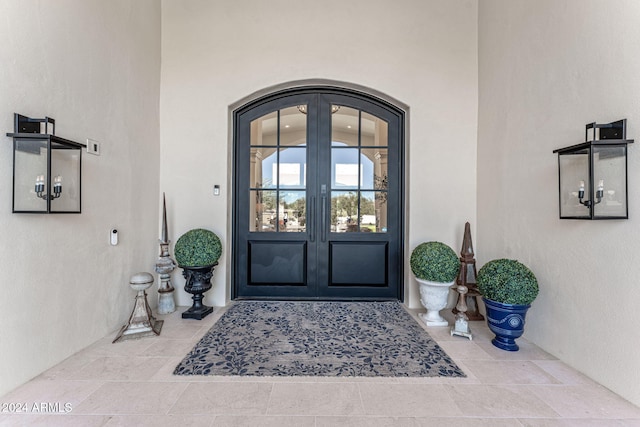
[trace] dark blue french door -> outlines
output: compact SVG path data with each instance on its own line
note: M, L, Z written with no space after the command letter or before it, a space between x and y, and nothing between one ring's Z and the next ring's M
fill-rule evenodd
M325 89L280 94L254 102L235 113L233 264L233 286L235 298L319 299L402 299L403 173L403 114L381 101L358 94Z

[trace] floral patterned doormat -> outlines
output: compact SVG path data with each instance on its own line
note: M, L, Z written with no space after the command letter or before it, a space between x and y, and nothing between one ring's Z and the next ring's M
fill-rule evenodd
M398 302L282 302L240 301L234 303L176 368L174 374L183 375L291 376L432 377L466 377L463 372Z

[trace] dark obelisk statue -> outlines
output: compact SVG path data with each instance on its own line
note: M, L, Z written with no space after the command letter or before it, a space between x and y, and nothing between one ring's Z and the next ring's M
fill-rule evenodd
M456 280L456 289L459 293L459 297L457 305L452 311L456 315L455 324L451 331L451 335L457 335L466 337L472 340L472 334L468 322L470 320L483 320L483 316L478 311L477 297L480 295L477 288L476 280L477 274L470 230L470 224L466 222L460 259L461 263L460 272Z
M468 288L465 298L467 308L466 315L470 321L480 321L484 320L484 316L478 310L479 307L477 299L480 295L478 290L476 281L477 275L476 264L470 229L470 224L466 222L460 258L461 264L461 268L460 273L456 281L457 286L462 285ZM457 307L452 310L455 315L458 311Z

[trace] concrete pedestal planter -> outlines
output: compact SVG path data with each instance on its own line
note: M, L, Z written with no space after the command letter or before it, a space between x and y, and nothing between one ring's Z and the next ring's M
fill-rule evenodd
M419 316L427 326L448 326L448 322L440 315L440 311L446 307L448 302L450 289L454 285L455 281L446 283L440 282L434 282L420 279L416 279L419 284L421 302L427 311Z

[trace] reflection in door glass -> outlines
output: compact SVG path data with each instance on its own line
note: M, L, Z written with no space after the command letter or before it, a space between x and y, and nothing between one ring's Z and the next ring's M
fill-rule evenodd
M296 147L294 148L286 148L280 149L279 168L279 188L304 188L306 184L306 148L302 147L300 148Z
M336 111L331 115L332 139L333 146L340 142L340 145L357 146L359 142L359 110L347 107L332 105L332 111Z
M360 158L363 177L362 180L362 187L365 189L369 189L386 190L388 186L388 174L387 149L379 149L362 149Z
M339 191L337 192L332 192L331 203L331 232L341 233L344 232L364 232L385 233L388 231L387 226L387 191Z
M358 188L358 184L361 176L359 169L358 155L359 151L357 148L332 148L331 152L332 184L333 188L341 187Z
M279 112L275 111L252 121L250 125L251 129L251 145L256 146L269 145L273 146L277 145L278 114Z
M306 139L307 135L306 126L306 122L307 116L300 111L296 106L280 109L280 126L279 145L293 146L306 145Z
M361 146L388 146L388 126L387 122L376 117L366 112L362 112L361 125Z
M277 153L275 148L263 147L255 147L251 149L251 155L250 160L251 164L250 171L250 186L253 188L276 188L278 183L277 180L277 173L274 173L274 167L277 166Z
M279 212L278 231L285 232L302 232L306 231L306 193L303 191L281 191L278 207Z
M276 207L276 199L277 195L276 191L270 190L266 191L252 190L250 193L250 211L251 217L249 230L253 232L263 231L261 232L275 231L276 229L277 214Z
M331 195L331 232L354 232L358 231L358 193L355 191L334 191Z
M377 191L363 191L361 194L360 205L361 209L360 224L360 231L365 232L385 233L388 231L387 226L387 192Z

